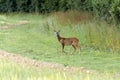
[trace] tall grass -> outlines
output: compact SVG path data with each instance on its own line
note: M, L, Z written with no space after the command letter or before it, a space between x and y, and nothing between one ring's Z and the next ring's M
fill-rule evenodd
M20 64L14 63L12 62L7 59L0 59L0 80L119 80L120 76L118 73L113 74L109 73L97 73L81 72L82 71L74 72L66 72L62 70L49 69L41 68L42 69L38 68L37 68L33 66L27 66L23 64L18 63Z
M83 22L87 22L92 20L93 18L92 14L91 16L90 13L86 12L81 12L74 10L70 10L66 12L60 12L62 11L52 13L50 14L53 18L54 16L58 22L63 25L72 24L79 24L81 22L82 23Z
M38 68L37 68L33 66L29 66L31 65L27 66L23 64L19 64L21 63L17 64L12 62L7 60L8 59L3 59L1 60L0 61L0 80L70 80L74 78L74 77L78 77L74 80L79 80L79 76L75 74L76 75L70 75L72 74L62 71L58 70L60 71L58 71L54 69L50 70L52 69L40 68L42 69Z
M107 50L114 53L117 52L117 54L120 50L120 29L116 25L108 24L103 20L94 20L94 17L90 14L86 12L80 12L72 10L71 11L63 12L57 12L53 13L51 18L52 18L50 22L45 24L49 25L49 27L54 26L58 26L54 28L57 29L61 29L65 32L67 33L69 30L69 34L72 35L72 34L77 35L81 40L85 40L81 44L91 47L101 50ZM52 25L48 23L53 23L53 25ZM66 27L67 25L67 29ZM47 19L46 20L47 22ZM81 37L82 36L84 37Z
M91 23L84 25L86 26L85 29L85 34L86 42L88 46L93 46L94 48L98 48L102 50L108 50L114 52L112 53L119 51L120 49L120 35L119 28L118 30L115 26L111 26L107 24L103 23L99 24L93 23L92 24Z

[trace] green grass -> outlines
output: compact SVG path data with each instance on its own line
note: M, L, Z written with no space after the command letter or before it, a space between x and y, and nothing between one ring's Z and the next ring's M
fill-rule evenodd
M35 66L26 66L23 64L18 63L20 64L18 64L10 61L6 59L0 59L0 80L119 80L120 76L118 73L113 74L109 73L94 73L90 74L83 72L75 72L73 73L67 72L60 70L50 69L42 68L42 69L34 67Z
M2 59L1 61L0 59L0 80L7 80L5 79L10 80L67 80L65 79L70 80L74 78L74 77L78 77L76 80L80 79L78 78L80 77L77 74L73 75L72 75L69 73L63 71L59 71L52 69L44 69L46 68L39 69L29 65L30 66L26 66L22 64L18 64L11 62L6 59Z
M97 70L102 72L106 71L111 72L120 72L120 62L119 64L120 58L119 51L117 51L113 53L110 51L104 50L104 48L98 48L99 46L97 48L97 44L100 44L99 41L100 40L95 38L99 36L96 36L93 38L92 39L88 38L89 37L88 34L86 37L86 33L89 33L84 31L86 26L88 27L89 25L94 27L99 24L94 22L88 23L83 23L75 25L76 24L61 25L53 18L51 16L47 16L30 14L9 14L8 16L4 15L2 16L6 17L8 22L12 20L14 24L16 21L23 20L28 20L29 22L29 24L18 26L14 28L4 30L0 30L0 49L6 50L6 51L18 54L21 54L22 56L26 56L33 59L37 60L50 62L57 63L61 63L65 65L65 66L84 67L88 69ZM76 37L80 39L80 43L82 48L81 54L79 56L78 52L72 55L69 53L72 51L72 47L65 47L66 54L61 53L61 46L57 40L57 39L54 32L53 33L53 29L60 29L61 31L61 36L68 37ZM90 40L96 41L96 43L94 45L89 43ZM100 45L104 45L104 41L103 40L103 44ZM117 39L118 43L120 42ZM86 41L87 38L89 39ZM114 38L109 38L112 39Z

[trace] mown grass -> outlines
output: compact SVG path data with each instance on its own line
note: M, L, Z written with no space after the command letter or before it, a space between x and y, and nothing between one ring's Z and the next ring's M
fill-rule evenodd
M107 24L104 24L104 22L99 23L99 22L90 21L83 22L79 24L76 20L77 24L70 24L69 21L67 25L65 22L65 25L60 23L59 24L59 20L58 16L57 19L52 15L53 16L49 16L29 14L10 14L8 15L1 15L4 16L6 18L6 22L12 21L15 22L21 20L28 20L29 22L28 24L19 26L9 29L4 30L0 30L0 48L9 52L20 54L24 56L26 56L33 59L44 61L56 63L61 63L65 65L66 66L73 66L78 67L82 66L86 68L100 71L105 72L103 71L114 72L120 72L120 66L119 59L120 61L119 48L120 47L119 40L119 29L116 33L116 28L114 32L114 28L110 27L108 28ZM59 30L60 28L61 32L61 36L68 37L76 37L80 39L80 43L82 48L80 56L77 51L75 54L71 55L70 54L72 50L72 47L65 47L66 54L61 53L61 46L57 40L57 39L53 31L53 29ZM117 41L112 41L115 39ZM109 31L106 33L104 32ZM108 47L106 46L107 44L108 46ZM115 44L117 45L112 45ZM112 33L112 37L111 35ZM114 55L113 53L114 51Z
M7 59L0 59L0 80L119 80L120 76L120 74L116 73L113 74L109 73L94 73L90 74L92 73L79 72L75 72L73 73L67 72L60 70L51 69L41 68L42 69L38 68L37 68L33 66L28 65L28 66L23 64L17 63L12 62Z

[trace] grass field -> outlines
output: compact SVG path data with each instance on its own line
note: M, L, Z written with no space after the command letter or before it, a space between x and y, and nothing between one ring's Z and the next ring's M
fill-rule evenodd
M115 73L117 74L105 73L96 73L90 74L81 72L77 72L71 73L59 70L42 68L42 69L35 68L34 66L26 66L22 64L20 64L14 63L6 59L0 59L0 79L3 80L7 80L5 79L10 80L119 80L120 77L119 74Z
M68 21L68 24L60 24L57 22L58 20L54 18L54 14L53 16L47 15L24 14L12 14L2 15L1 13L0 18L0 27L4 27L4 25L7 25L17 23L18 21L25 20L26 20L30 23L23 25L21 25L11 28L0 30L0 49L5 50L12 53L21 54L22 56L26 56L33 59L37 60L50 62L57 63L61 63L65 65L65 66L84 67L88 69L96 70L102 72L108 72L119 73L120 71L120 56L119 52L120 44L120 35L120 31L117 31L115 34L117 34L118 37L114 36L114 33L115 32L109 32L117 29L107 29L108 31L109 36L105 34L106 35L102 37L104 34L97 34L97 30L95 26L104 26L101 28L103 28L108 25L103 22L104 23L95 22L91 21L93 22L86 21L88 22L81 22L79 25L78 23L74 24L70 23L70 21ZM72 47L65 47L66 54L61 53L61 46L57 40L55 33L54 34L53 29L60 30L61 30L61 36L68 37L76 37L80 39L80 43L82 48L81 53L82 54L78 54L78 52L77 52L72 55L69 53L72 51ZM105 31L100 28L100 32ZM93 28L86 28L89 26L92 27L93 25ZM103 40L99 41L100 39L98 38L103 38ZM90 30L91 29L94 31L92 33ZM115 41L113 39L113 37L115 37ZM92 34L89 36L88 37L89 34L88 33ZM117 45L114 45L114 41L115 43ZM96 33L96 35L92 35L95 34ZM111 33L111 37L110 35Z

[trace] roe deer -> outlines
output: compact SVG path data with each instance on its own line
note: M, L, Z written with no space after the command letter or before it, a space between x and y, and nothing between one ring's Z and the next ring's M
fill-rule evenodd
M80 47L78 43L80 41L76 38L67 38L61 37L59 33L61 32L59 31L54 30L57 36L59 42L61 43L62 47L62 52L64 52L65 54L64 47L65 46L71 46L75 49L74 50L71 54L73 54L76 50L77 48L80 49ZM80 54L80 51L79 52Z

